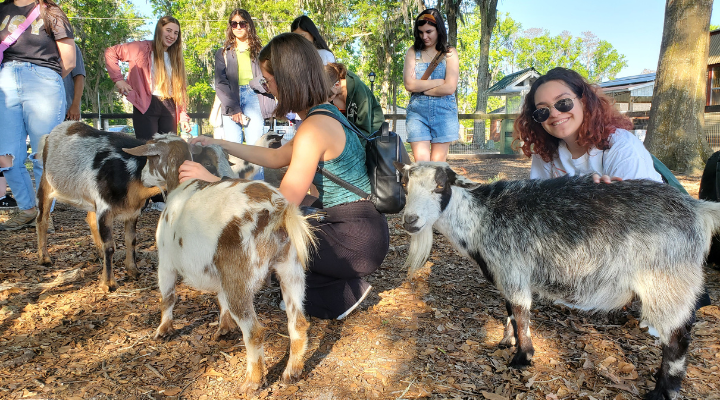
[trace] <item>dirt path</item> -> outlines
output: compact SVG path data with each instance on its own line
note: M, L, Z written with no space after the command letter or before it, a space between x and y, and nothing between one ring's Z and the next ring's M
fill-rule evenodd
M310 345L302 380L291 386L277 382L287 360L288 342L285 314L277 308L280 296L278 286L265 288L255 301L259 316L268 329L266 345L267 384L255 397L266 399L636 399L654 385L650 378L659 364L660 348L656 340L638 328L637 306L611 315L593 315L539 302L532 312L536 358L533 366L521 371L506 368L513 349L498 349L505 313L499 293L483 279L477 268L458 255L439 235L428 265L419 280L407 283L403 267L408 237L399 227L399 217L390 217L392 250L381 268L368 279L374 288L368 299L344 321L327 321L311 318ZM169 341L154 341L151 336L159 322L159 295L156 288L154 232L159 212L143 213L138 230L140 280L128 280L122 267L123 241L117 240L116 273L121 289L108 295L97 287L99 268L82 212L60 205L54 215L57 232L50 235L50 253L55 265L46 268L35 265L35 231L0 232L0 398L104 399L226 399L245 398L237 392L245 373L245 353L239 333L216 342L211 339L217 324L218 310L214 297L179 285L175 325L178 331ZM720 294L720 273L707 268L708 287L715 304L699 311L682 396L692 399L718 399L718 376L720 317L717 301ZM530 164L525 160L497 159L493 160L452 160L453 168L476 180L525 178ZM699 177L679 177L691 194L696 195ZM115 226L115 238L121 238L123 228Z

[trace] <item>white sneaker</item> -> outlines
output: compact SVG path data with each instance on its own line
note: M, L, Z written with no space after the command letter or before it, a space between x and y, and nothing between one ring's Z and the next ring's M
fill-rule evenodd
M342 314L336 318L338 319L336 320L341 320L348 316L354 309L358 307L367 296L370 292L372 288L371 284L366 290L361 297L355 304Z
M644 328L647 327L648 329L648 334L657 338L659 338L659 332L651 325L645 320L643 320L639 325L640 328Z

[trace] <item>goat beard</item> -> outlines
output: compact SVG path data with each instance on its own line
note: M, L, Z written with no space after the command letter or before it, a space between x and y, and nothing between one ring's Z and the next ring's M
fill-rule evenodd
M421 230L414 234L411 234L408 256L405 262L405 267L408 268L408 277L412 278L421 267L423 267L430 254L432 248L433 232L432 225Z

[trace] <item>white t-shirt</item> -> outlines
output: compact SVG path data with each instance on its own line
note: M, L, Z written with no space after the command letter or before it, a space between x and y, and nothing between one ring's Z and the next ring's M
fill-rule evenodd
M323 66L329 63L334 63L336 59L335 58L332 52L329 51L324 49L319 49L317 50L323 62Z
M152 88L153 89L152 94L161 98L162 94L156 87L155 84L156 82L154 64L154 58L151 54L151 58ZM170 59L168 52L164 52L164 60L166 71L168 81L172 82L172 67ZM172 95L172 83L169 87L169 91L168 95Z
M617 129L610 137L610 149L603 151L594 147L582 156L576 159L573 158L564 141L560 141L557 154L550 163L544 162L539 155L533 154L530 175L530 179L547 179L568 175L572 176L596 173L624 179L648 179L662 183L662 177L654 168L651 156L640 140L629 131L622 129Z

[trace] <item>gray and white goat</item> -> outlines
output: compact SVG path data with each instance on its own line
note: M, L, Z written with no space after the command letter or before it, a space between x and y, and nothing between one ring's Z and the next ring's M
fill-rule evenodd
M629 180L608 184L595 184L590 177L568 177L549 180L502 181L486 185L473 182L453 172L447 163L422 162L412 165L395 164L402 173L408 196L403 217L403 226L412 235L407 263L410 277L424 264L430 253L434 227L452 242L459 252L476 262L483 274L505 297L509 315L502 344L518 344L510 366L521 367L530 364L534 351L530 335L530 311L533 293L586 309L605 311L621 308L637 296L642 302L642 316L659 331L663 354L654 389L646 395L646 399L671 399L679 391L686 367L686 357L695 316L695 303L703 288L703 266L712 235L720 229L720 204L696 200L667 185L643 180Z
M159 186L147 179L147 172L161 170L173 177L176 185L178 180L177 166L170 167L155 160L150 162L143 156L135 156L124 152L123 148L141 146L145 142L124 134L101 131L81 122L63 122L41 139L39 155L44 165L44 172L38 187L38 216L37 220L38 256L39 264L50 264L51 260L47 248L47 234L50 206L53 199L75 206L88 212L86 220L91 230L91 235L103 263L100 286L109 291L113 291L118 287L113 272L112 260L115 248L112 230L114 218L125 222L126 269L129 277L134 279L140 274L135 262L136 250L136 224L142 208L148 198L160 193L164 185ZM194 154L194 160L202 164L211 172L220 176L234 176L219 146L204 148L196 146L198 154ZM172 142L177 149L171 155L181 162L193 158L186 142L176 135L156 135L151 142Z
M258 321L253 302L255 295L263 286L271 270L278 278L286 307L290 345L289 360L282 377L283 382L291 382L299 377L303 369L309 323L304 316L303 303L305 292L305 266L315 239L310 226L297 207L286 200L278 190L264 182L235 179L210 183L198 180L190 180L181 184L171 183L171 179L177 180L177 172L166 175L167 170L176 171L183 160L168 155L173 153L172 143L156 142L125 150L130 154L147 157L149 161L168 166L163 170L149 170L147 179L157 185L167 184L169 194L158 224L156 239L158 250L158 284L162 297L162 320L156 332L156 338L169 335L172 331L173 310L176 300L175 288L177 276L182 276L186 284L200 290L217 293L220 306L220 322L215 337L223 336L236 326L241 328L246 349L247 373L241 391L252 392L258 389L264 380L263 325Z

